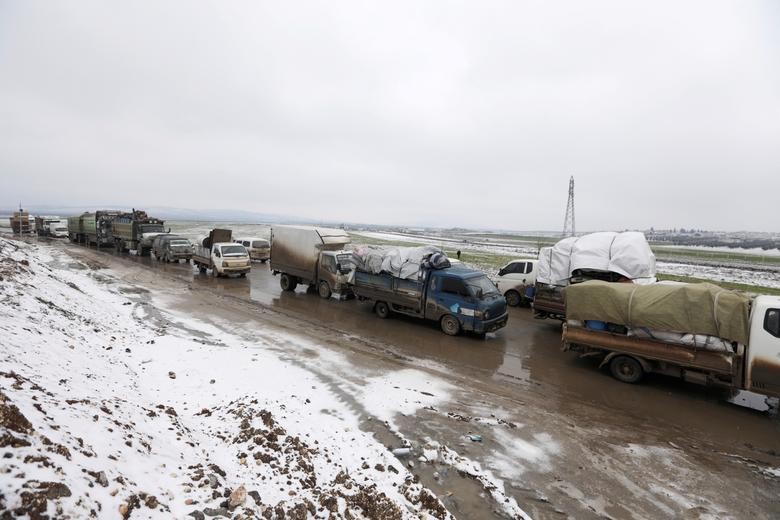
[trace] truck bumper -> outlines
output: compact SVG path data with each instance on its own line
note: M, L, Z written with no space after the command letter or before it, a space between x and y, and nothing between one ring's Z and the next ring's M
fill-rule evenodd
M221 272L221 274L238 274L249 273L251 268L249 267L224 267Z
M479 321L475 320L474 329L474 333L482 333L493 332L497 330L506 326L508 321L508 313L504 313L504 314L496 318L490 320L484 321Z

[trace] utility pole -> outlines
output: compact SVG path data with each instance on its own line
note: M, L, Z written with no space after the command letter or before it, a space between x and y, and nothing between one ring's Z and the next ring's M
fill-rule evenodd
M564 237L571 236L575 236L576 232L575 225L574 191L574 179L571 175L569 183L568 199L562 235Z

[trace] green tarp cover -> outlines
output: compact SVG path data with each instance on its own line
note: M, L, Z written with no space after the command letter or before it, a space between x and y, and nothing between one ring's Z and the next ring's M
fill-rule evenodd
M599 281L590 281L565 287L566 318L576 320L595 320L624 325L628 327L644 327L655 330L685 333L705 334L747 344L749 335L749 298L738 293L708 283L692 284L657 284L641 285L626 283L611 283Z

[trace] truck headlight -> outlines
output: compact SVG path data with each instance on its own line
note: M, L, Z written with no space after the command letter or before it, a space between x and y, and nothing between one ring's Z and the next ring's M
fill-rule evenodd
M489 316L489 311L485 310L484 311L478 310L474 314L477 319L487 320Z

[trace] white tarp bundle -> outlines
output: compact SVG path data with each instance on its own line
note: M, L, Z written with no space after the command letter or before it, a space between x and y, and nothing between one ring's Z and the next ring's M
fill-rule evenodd
M444 255L440 248L431 246L409 247L397 247L387 248L372 246L362 246L353 250L353 259L358 269L376 274L384 272L400 278L413 279L418 277L421 268L431 256L437 253Z
M642 232L600 232L577 237L564 238L552 247L540 250L537 281L551 285L565 286L574 272L578 270L587 271L613 272L639 283L654 282L656 273L655 257Z
M551 263L552 247L542 247L539 252L536 281L547 284L552 284L551 267Z

